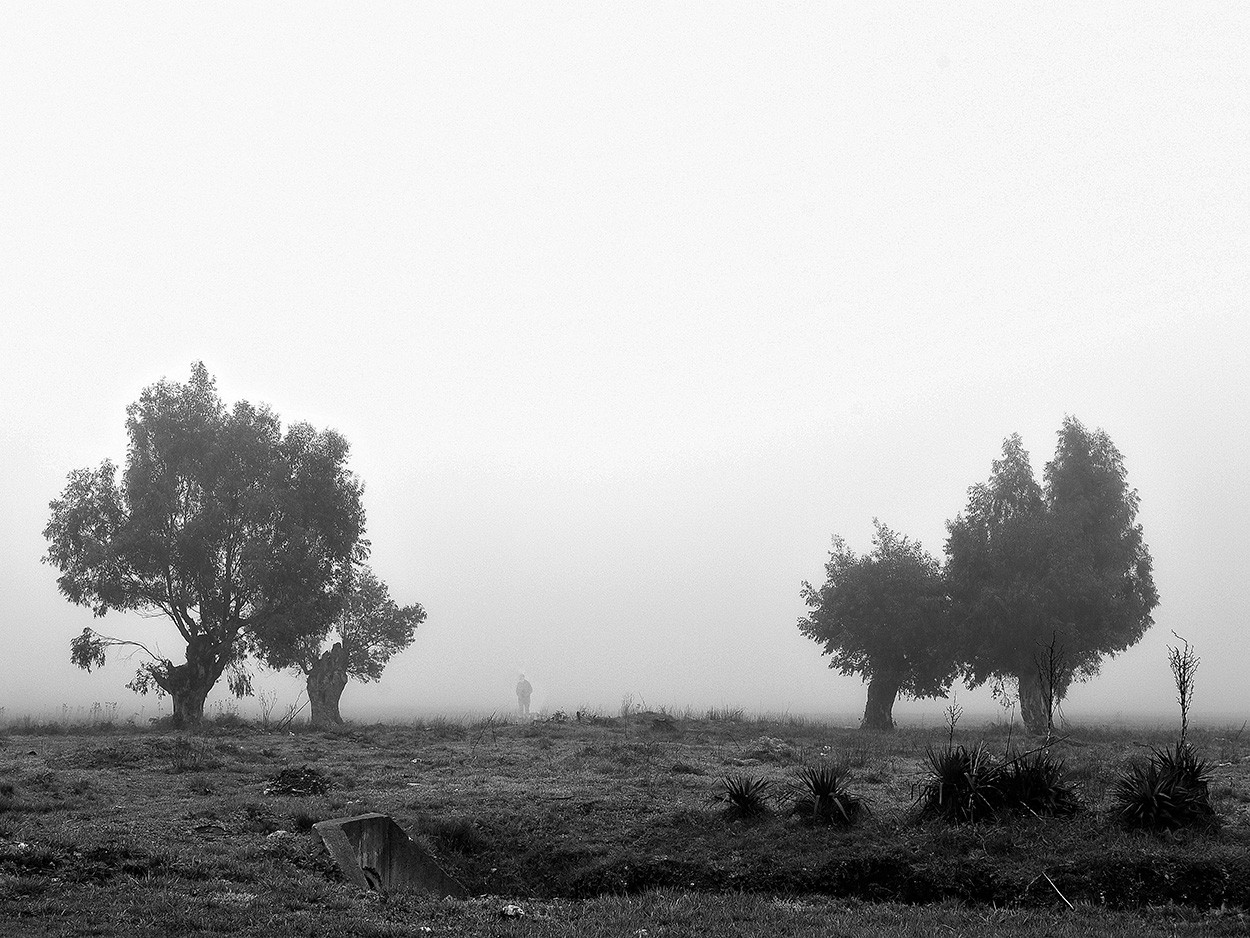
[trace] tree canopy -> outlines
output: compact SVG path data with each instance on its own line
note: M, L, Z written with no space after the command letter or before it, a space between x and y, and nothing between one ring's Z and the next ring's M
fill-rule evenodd
M987 482L972 486L966 510L948 524L946 570L960 631L966 678L973 687L992 679L1014 679L1019 687L1022 718L1032 732L1048 730L1052 714L1042 701L1063 698L1072 680L1096 674L1103 658L1136 644L1152 622L1150 614L1159 599L1153 583L1151 559L1136 517L1139 502L1136 490L1129 490L1122 456L1104 431L1090 431L1070 416L1059 431L1055 457L1044 467L1044 487L1038 485L1018 434L1008 438Z
M114 463L73 471L60 498L53 501L45 536L50 545L44 560L60 570L57 586L69 601L92 609L95 615L131 610L162 615L171 621L187 651L182 665L133 641L105 636L88 627L72 644L72 661L87 670L103 664L108 647L134 644L152 658L141 666L130 686L143 693L154 686L173 696L175 721L192 722L201 718L205 697L227 668L233 669L232 689L241 695L251 688L242 665L248 656L264 648L272 632L295 621L321 622L335 615L343 600L337 588L344 570L367 556L360 482L347 468L348 444L341 435L296 422L283 433L279 418L271 410L241 401L227 409L203 363L195 363L185 385L164 379L147 388L127 410L128 452L125 473L119 485Z
M797 623L802 634L824 645L824 653L831 656L830 665L845 674L860 674L869 686L863 725L868 729L893 729L892 708L898 693L916 697L944 696L957 669L947 612L946 589L938 562L917 544L874 519L873 551L859 557L836 535L826 569L826 582L818 589L804 581L801 594L811 612Z

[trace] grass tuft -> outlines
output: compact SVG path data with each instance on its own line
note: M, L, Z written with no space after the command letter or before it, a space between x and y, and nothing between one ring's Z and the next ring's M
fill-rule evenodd
M175 774L212 770L220 767L223 762L201 746L185 736L179 736L169 745L170 771Z
M428 820L421 825L421 832L443 850L468 855L474 855L485 849L488 844L487 839L469 818L458 816L448 818Z
M801 767L796 774L792 813L799 817L812 823L849 827L858 821L867 810L861 800L849 790L850 772L845 767L831 763L819 763Z
M711 802L723 804L725 817L731 820L743 820L757 818L768 813L768 795L771 785L768 779L745 775L723 776L711 797Z

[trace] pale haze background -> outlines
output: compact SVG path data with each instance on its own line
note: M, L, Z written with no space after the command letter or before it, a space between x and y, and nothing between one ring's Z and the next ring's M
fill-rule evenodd
M1021 432L1039 478L1065 413L1106 430L1125 456L1162 600L1147 638L1071 692L1065 711L1078 719L1176 718L1165 647L1179 631L1201 654L1194 719L1239 724L1248 717L1246 617L1250 216L1250 14L1244 4L457 3L7 4L0 8L0 703L10 717L117 700L122 716L158 705L123 688L135 667L117 655L92 675L69 665L69 640L85 626L150 639L182 661L172 628L131 615L96 620L58 595L41 531L69 470L125 459L125 407L161 376L181 381L203 359L227 403L243 398L344 433L365 486L373 566L400 602L421 601L429 619L378 685L349 685L342 702L347 718L509 710L519 670L535 685L535 708L717 706L857 719L865 686L828 670L817 646L797 633L800 581L821 582L832 533L868 550L874 515L941 555L946 529L1011 432ZM941 723L943 702L899 703L900 719ZM285 709L302 683L282 674L263 679ZM992 717L989 694L961 691L961 701Z

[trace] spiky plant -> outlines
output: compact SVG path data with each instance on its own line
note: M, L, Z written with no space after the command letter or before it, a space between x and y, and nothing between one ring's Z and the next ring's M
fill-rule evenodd
M921 817L934 817L956 823L973 822L991 817L1003 804L1003 768L996 765L983 742L971 747L949 745L937 750L931 748L926 751L927 778L922 785L918 799Z
M999 781L1005 807L1015 811L1027 812L1040 816L1066 816L1078 812L1080 804L1075 788L1068 779L1063 760L1054 756L1048 750L1040 749L1009 760L1003 768Z
M1148 762L1130 765L1116 781L1112 794L1115 817L1126 827L1152 831L1211 828L1218 824L1218 818L1210 802L1208 765L1186 742L1179 742L1169 749L1154 749Z
M719 782L717 789L711 797L712 802L724 804L726 818L733 820L754 818L764 815L768 810L768 793L771 786L769 780L747 775L724 776Z
M1211 779L1208 763L1189 744L1182 740L1168 749L1156 750L1154 754L1163 770L1176 776L1180 783L1199 794L1205 799L1209 800L1209 783Z
M850 827L859 819L866 809L861 800L849 790L850 771L844 766L824 762L801 767L795 774L793 814L813 823L830 824L841 827Z

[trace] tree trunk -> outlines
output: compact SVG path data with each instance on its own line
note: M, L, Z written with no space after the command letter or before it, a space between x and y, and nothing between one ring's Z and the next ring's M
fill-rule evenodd
M336 643L332 649L324 653L312 666L307 676L307 691L311 707L311 722L313 726L325 727L344 723L339 710L339 700L348 680L347 667L347 657L340 643Z
M159 686L171 695L173 705L172 724L181 727L195 725L202 721L205 701L223 670L217 663L217 657L206 647L189 644L187 650L187 663L175 666L170 665L163 675L153 674Z
M872 676L869 682L866 705L860 729L884 732L894 731L895 726L892 715L892 708L897 696L901 682L896 676L889 674Z
M1047 735L1053 728L1051 722L1053 715L1047 713L1045 698L1040 676L1035 669L1024 669L1023 673L1016 674L1020 704L1021 717L1025 727L1031 735Z
M172 722L176 726L182 727L200 724L203 718L205 702L208 695L212 688L212 682L205 685L195 686L189 685L179 689L172 690L171 695L173 706Z

